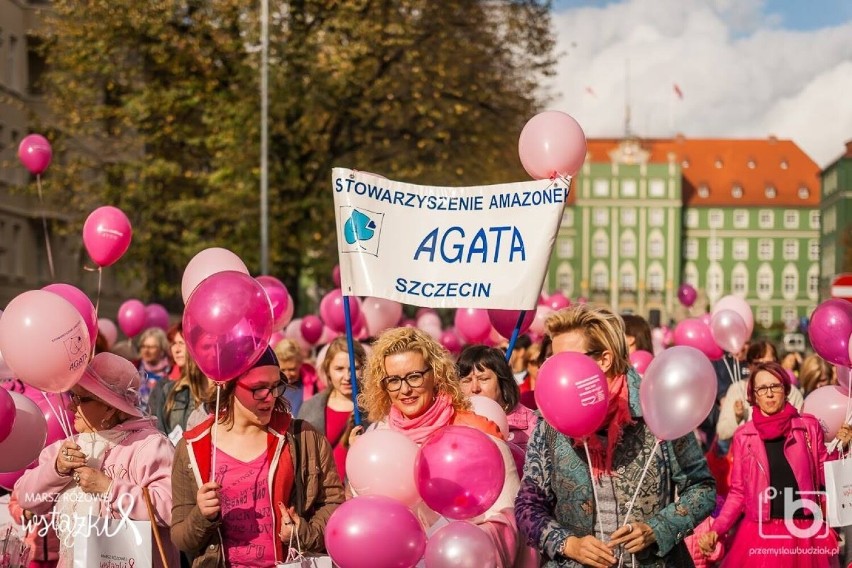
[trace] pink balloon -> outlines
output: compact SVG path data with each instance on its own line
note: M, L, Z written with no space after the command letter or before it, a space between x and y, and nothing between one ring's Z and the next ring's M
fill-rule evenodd
M630 354L629 357L631 363L636 370L640 375L644 375L648 366L654 358L653 354L647 351L641 350L637 350Z
M529 175L535 179L548 179L558 176L573 176L583 165L587 149L585 134L577 121L567 114L559 111L545 111L531 118L524 127L519 138L519 156L523 166Z
M852 335L852 302L835 298L824 301L815 309L810 318L808 333L813 348L822 358L829 362L837 365L850 366L850 335Z
M97 317L94 306L88 296L79 289L71 285L62 283L54 283L41 289L58 295L72 304L82 317L88 331L90 340L93 344L96 339L98 330Z
M673 338L674 345L689 346L697 349L713 360L721 358L724 354L721 349L714 341L710 328L697 318L688 318L678 323L674 331Z
M409 568L415 565L422 556L426 545L426 536L420 523L411 511L403 504L393 499L379 495L365 495L346 501L332 513L325 529L325 545L334 563L341 568Z
M319 310L319 315L323 322L335 331L344 332L346 331L343 301L344 297L340 289L334 289L323 297L320 303ZM354 330L357 321L361 318L361 313L360 302L356 296L348 296L352 325Z
M442 323L440 318L436 312L432 311L427 311L417 316L416 323L416 327L430 335L434 340L440 341L442 330Z
M241 259L231 251L223 248L213 247L202 250L191 259L184 271L181 286L184 303L188 303L190 296L198 285L205 279L214 274L225 271L235 271L248 275L249 271Z
M359 436L349 449L346 458L346 472L353 491L358 495L379 495L391 498L408 506L413 506L421 500L414 479L414 466L418 451L417 445L408 437L398 432L387 429L376 429Z
M64 417L71 426L73 435L77 433L73 426L74 420L74 414L67 410L70 401L68 395L64 393L60 394L52 394L48 395L50 401L44 399L44 394L40 393L23 393L29 398L38 406L44 416L47 429L47 434L45 446L52 444L56 441L65 439L66 436L57 413Z
M24 382L46 392L60 392L70 389L83 374L91 349L91 344L85 324L78 311L65 299L53 293L41 290L32 290L19 295L9 303L0 321L0 349L9 367Z
M472 407L474 413L487 419L497 425L503 435L504 439L509 439L509 429L508 420L505 412L499 403L485 396L479 395L474 395L469 397Z
M168 332L170 325L170 317L168 312L164 306L153 302L145 307L145 312L146 318L145 325L145 329L152 328L158 328Z
M462 348L462 341L454 330L444 330L442 333L439 341L443 347L453 354L457 354L461 352Z
M582 353L564 352L550 357L540 368L535 389L535 401L545 420L558 431L572 438L583 438L595 432L602 424L607 412L609 394L607 380L600 368L594 360Z
M390 328L395 327L402 317L403 309L402 305L395 301L382 298L366 297L361 303L361 312L365 321L368 332L373 336L377 336L383 331Z
M273 326L276 330L283 329L292 317L292 310L289 310L289 318L287 315L290 299L289 293L285 285L279 280L272 276L260 276L255 279L264 287L270 302L272 310L274 323Z
M741 316L732 310L721 310L712 316L710 327L712 337L716 344L725 351L736 354L742 349L749 337L746 325Z
M12 398L14 402L16 418L11 432L0 444L0 472L6 473L21 470L29 466L39 455L44 446L47 434L47 428L43 413L34 402L22 394L12 391L7 392Z
M297 318L290 321L284 331L285 337L294 341L299 345L304 355L310 352L312 345L305 340L301 333L301 326L302 318Z
M336 338L341 335L341 333L333 330L327 326L323 326L323 332L317 344L326 345L332 342ZM353 330L354 336L359 339L360 332L367 333L362 324L359 329Z
M546 320L553 312L552 307L540 305L536 307L534 319L529 329L530 331L539 335L544 335L545 331L545 324Z
M432 435L421 447L415 462L415 479L420 495L428 506L439 514L452 519L468 519L484 513L494 504L502 491L505 475L505 464L499 448L489 436L476 429L464 426L445 426Z
M317 344L322 336L324 329L323 321L318 317L314 315L307 315L301 320L300 329L301 335L308 344L313 345Z
M19 144L18 153L19 160L29 171L32 175L39 175L45 172L52 160L52 149L48 140L44 137L38 134L30 134L23 138Z
M549 297L547 306L548 305L555 311L568 307L570 303L569 299L564 296L561 292L557 291Z
M0 442L6 439L12 430L15 419L16 410L14 401L6 389L0 389Z
M678 298L682 305L686 307L691 307L695 302L697 298L697 293L694 287L688 283L684 283L679 286L677 293Z
M145 306L139 299L131 299L122 303L117 314L117 319L120 330L128 337L132 338L144 330L147 319L147 315Z
M834 439L842 425L846 422L846 415L848 399L846 395L846 390L833 385L828 385L816 389L809 394L805 400L802 412L811 414L818 419L825 433L825 440L830 441Z
M334 284L336 288L341 288L341 281L340 264L335 265L332 271L332 279Z
M416 320L409 318L404 318L400 323L400 327L406 327L417 328L417 324Z
M700 424L709 413L715 403L716 389L716 376L711 361L700 350L687 346L675 346L662 352L650 363L640 384L640 402L645 422L656 437L662 440L673 440L689 434Z
M836 366L837 382L837 386L847 392L849 388L852 377L852 368L844 366Z
M6 363L1 350L0 353L0 382L4 379L10 379L14 377L14 373L13 372ZM1 318L4 311L0 310L0 316Z
M497 552L487 533L477 526L469 522L463 521L454 521L434 532L428 541L425 552L425 564L427 568L477 568L497 565Z
M236 378L248 370L261 356L268 347L273 325L272 312L267 296L261 284L248 275L233 270L214 274L203 281L191 295L183 316L183 329L188 351L205 375L216 381L227 381Z
M106 318L98 318L98 331L104 336L107 341L108 347L110 348L114 345L118 338L118 330L115 324L110 320Z
M709 327L711 325L712 319L712 315L709 313L705 313L700 316L697 318Z
M269 346L274 348L277 344L285 338L284 331L276 331L271 334L269 341Z
M458 308L455 313L454 322L455 328L462 339L468 343L479 343L484 341L489 337L491 330L491 324L487 310L474 308Z
M588 303L588 298L584 296L581 296L577 298L577 303L583 305Z
M491 324L503 338L510 339L516 325L520 316L521 310L507 310L489 309L488 314ZM532 310L524 310L524 316L519 331L519 335L527 332L536 316L536 311Z
M720 311L725 310L732 310L738 314L745 322L748 333L748 338L752 335L754 327L754 317L750 306L744 299L734 295L728 295L723 297L714 304L711 313L711 317Z
M37 466L37 460L29 465L29 467L12 472L6 473L0 473L0 487L9 491L12 491L17 480L20 479L27 470L32 469Z
M130 222L126 215L120 209L110 206L102 206L93 211L85 221L83 229L83 241L86 249L93 261L100 267L106 267L112 265L123 256L130 246L132 238L132 230Z

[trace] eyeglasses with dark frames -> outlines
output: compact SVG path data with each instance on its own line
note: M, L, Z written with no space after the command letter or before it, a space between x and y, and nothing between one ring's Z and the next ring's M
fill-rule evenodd
M265 400L271 393L273 398L277 398L285 392L287 385L285 382L280 382L272 387L268 387L250 388L245 386L238 382L237 386L250 391L254 400Z
M755 393L760 396L766 396L770 391L776 394L782 392L784 389L784 385L780 383L773 384L754 388Z
M419 387L423 384L426 374L430 372L432 368L428 367L421 371L414 371L401 377L397 376L389 376L382 379L382 383L386 391L391 392L395 392L400 390L404 381L411 389Z
M94 397L86 396L81 396L77 394L72 392L73 393L69 393L69 397L72 403L76 406L80 407L83 403L98 400Z

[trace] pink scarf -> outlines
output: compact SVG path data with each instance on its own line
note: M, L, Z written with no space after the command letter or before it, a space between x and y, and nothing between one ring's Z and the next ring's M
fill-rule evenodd
M612 465L615 447L621 439L623 427L634 424L630 414L628 398L628 388L625 375L619 375L608 381L609 391L609 399L607 415L600 429L606 431L607 444L605 449L597 435L592 434L587 439L591 461L590 467L595 478L600 479L603 474L612 475ZM580 439L575 442L575 447L582 447L583 443Z
M429 409L421 416L411 419L406 418L396 407L391 407L388 420L391 429L403 433L419 446L423 444L432 434L450 423L455 413L450 396L442 393L437 395Z
M757 430L761 440L770 440L787 436L790 430L792 418L800 415L794 406L787 402L783 408L778 412L769 416L764 415L758 408L754 409L752 419Z

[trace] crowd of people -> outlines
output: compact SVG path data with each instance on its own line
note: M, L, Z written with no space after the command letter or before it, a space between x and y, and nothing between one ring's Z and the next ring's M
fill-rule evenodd
M576 304L550 315L543 338L519 337L509 358L501 347L469 344L455 357L426 332L413 327L391 328L363 345L338 336L322 352L318 362L295 341L286 339L267 349L253 366L235 379L219 384L207 378L191 358L180 323L168 331L148 329L136 338L135 352L98 352L69 394L77 437L49 444L13 487L11 511L17 521L51 513L116 518L124 495L132 495L128 518L151 521L159 535L153 559L154 566L270 567L285 562L294 543L305 554L325 554L324 530L335 510L353 495L346 482L346 455L364 432L383 428L400 433L420 447L445 426L460 425L478 429L497 444L506 465L501 494L485 513L469 520L487 535L499 567L648 566L844 566L852 560L845 533L825 526L820 511L789 508L789 502L824 489L823 463L835 459L817 419L802 412L803 398L820 386L835 382L834 369L817 355L779 354L771 342L756 338L746 347L714 363L717 374L716 405L695 432L661 443L644 422L638 393L643 378L630 363L631 352L654 350L649 323L635 315L620 316L606 309ZM581 442L557 431L537 413L534 392L542 366L553 354L579 352L593 359L606 379L609 395L605 420L597 432ZM60 523L56 534L30 536L33 568L74 568L75 533ZM506 413L507 430L473 411L471 396L491 398ZM428 535L448 521L422 501L411 508ZM836 436L847 448L852 438L848 424Z

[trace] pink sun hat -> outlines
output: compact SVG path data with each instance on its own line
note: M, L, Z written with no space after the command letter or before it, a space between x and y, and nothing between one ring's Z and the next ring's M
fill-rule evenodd
M137 406L139 399L140 373L132 363L123 357L107 352L103 352L98 354L92 359L82 377L77 384L110 406L133 417L142 417L143 413Z

